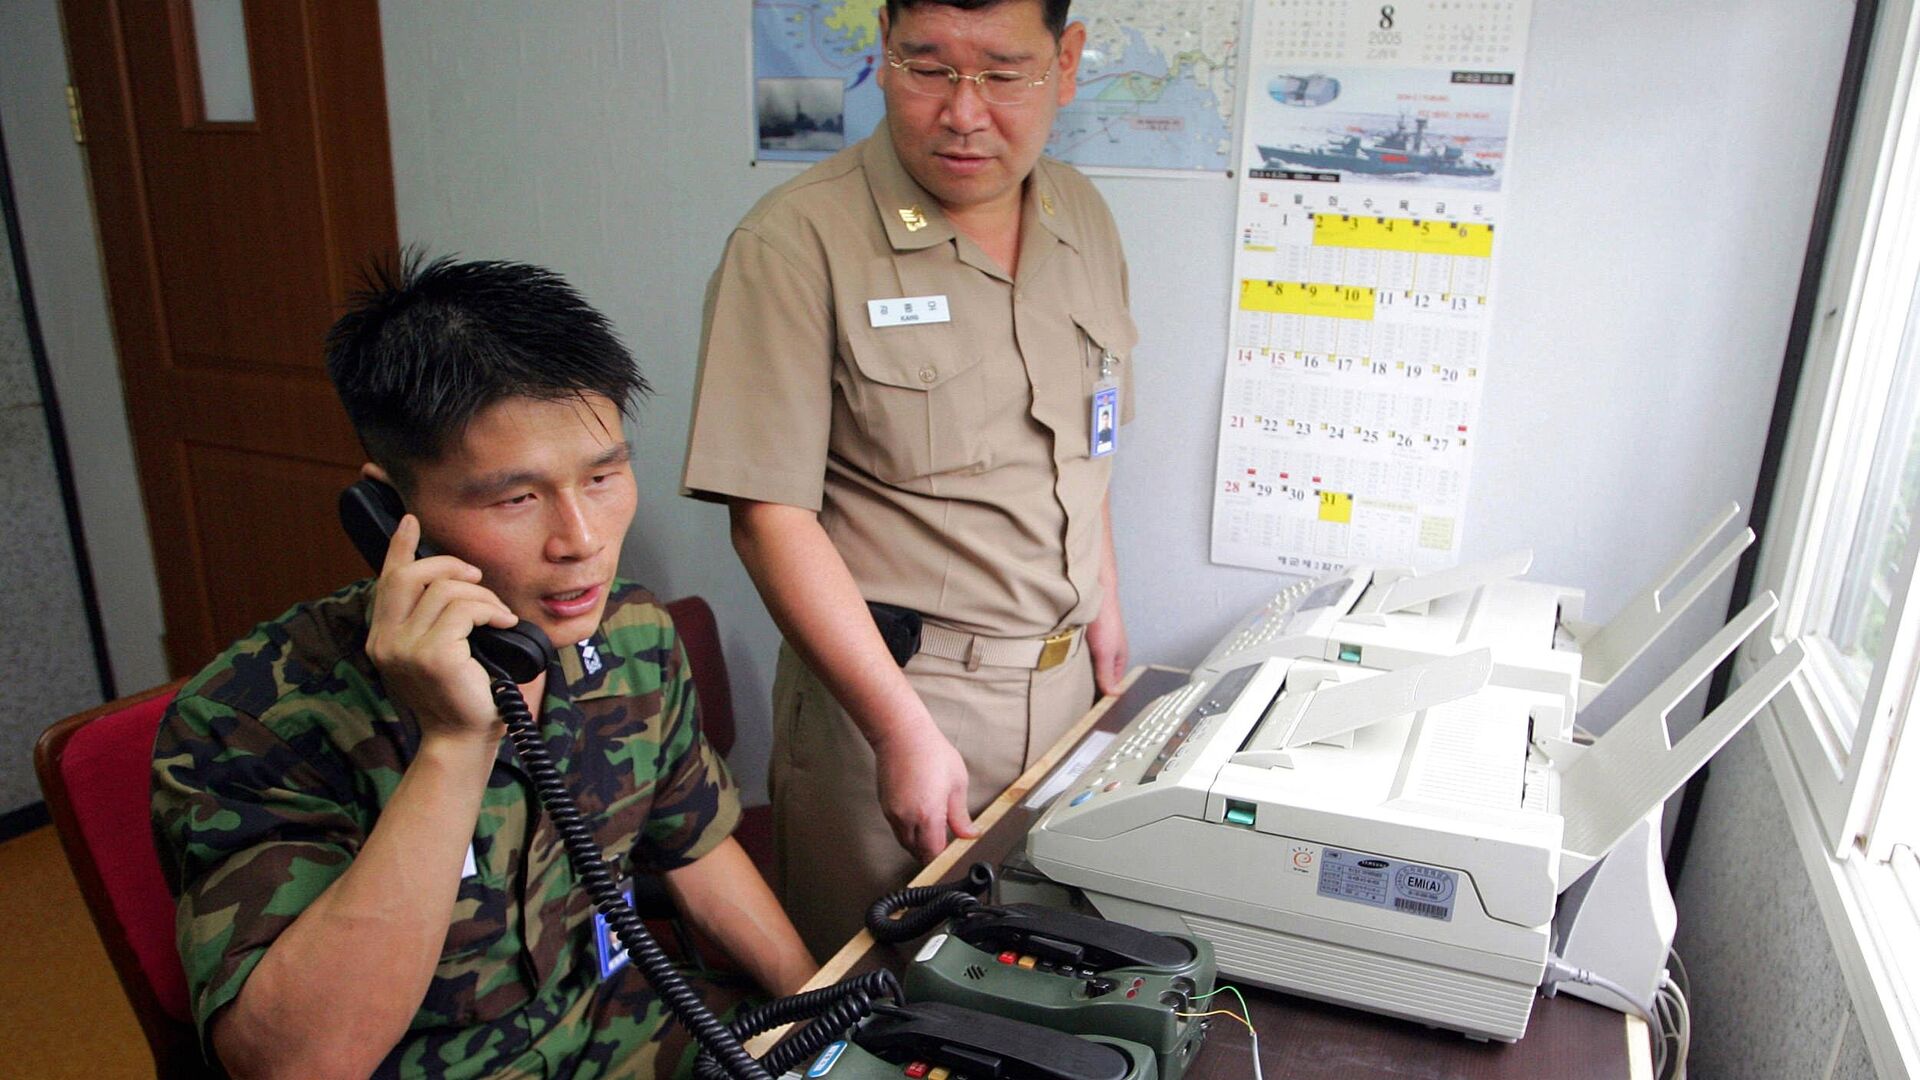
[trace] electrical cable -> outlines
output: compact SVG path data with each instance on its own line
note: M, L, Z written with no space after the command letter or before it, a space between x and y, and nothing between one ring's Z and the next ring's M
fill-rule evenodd
M1668 955L1669 966L1669 972L1678 977L1672 980L1681 996L1685 997L1691 993L1690 980L1683 961L1676 949L1670 947Z
M1259 1051L1258 1033L1250 1018L1250 1009L1243 994L1231 985L1223 984L1213 991L1203 995L1196 996L1192 1000L1197 1003L1222 993L1230 992L1239 1000L1243 1015L1234 1013L1229 1009L1220 1008L1201 1012L1174 1012L1177 1017L1198 1019L1222 1015L1227 1016L1242 1023L1249 1030L1255 1080L1264 1080Z
M1238 988L1228 984L1222 984L1214 990L1204 994L1194 996L1191 1000L1197 1004L1205 1001L1222 993L1232 993L1239 1001L1243 1012L1250 1017L1250 1008L1243 994Z
M1687 1073L1687 1059L1690 1052L1691 1026L1691 1014L1684 987L1674 979L1671 972L1663 973L1663 982L1658 994L1667 1015L1668 1030L1675 1043L1674 1053L1667 1063L1671 1065L1670 1080L1685 1080ZM1685 980L1685 971L1681 968L1681 979Z
M1570 981L1599 987L1608 991L1627 1003L1631 1010L1652 1028L1657 1028L1657 1021L1648 1007L1640 1002L1632 993L1616 981L1588 970L1568 964L1556 956L1549 956L1547 967L1549 978L1543 981L1543 987L1549 987L1557 982Z
M1657 1039L1655 1046L1655 1077L1659 1080L1666 1080L1673 1071L1673 1056L1678 1047L1677 1020L1677 1008L1669 992L1664 985L1655 994L1655 1013L1659 1022L1655 1032Z
M1632 1012L1648 1025L1652 1038L1655 1076L1664 1080L1684 1080L1686 1056L1690 1040L1690 1014L1683 994L1668 972L1662 972L1662 983L1656 989L1650 1006L1643 1004L1621 984L1597 973L1568 964L1558 957L1550 956L1548 960L1548 978L1542 982L1543 989L1564 980L1600 987L1626 1002ZM1678 956L1670 950L1669 958L1677 962ZM1680 969L1683 980L1685 975L1683 965ZM1669 1043L1675 1044L1670 1055Z
M853 977L827 988L776 1001L749 1011L733 1026L722 1022L678 971L620 891L617 880L536 727L517 685L496 666L475 654L488 672L493 700L520 763L532 781L536 797L554 824L575 874L633 962L673 1015L692 1032L712 1070L701 1074L717 1080L772 1080L837 1038L873 1010L872 998L884 994L899 1002L903 997L897 979L885 972ZM818 1017L808 1027L770 1052L764 1061L756 1061L742 1046L749 1019L772 1028L804 1014Z
M1653 1053L1654 1074L1657 1080L1667 1080L1668 1074L1669 1050L1671 1025L1670 1002L1664 993L1657 993L1656 998L1656 1011L1659 1021L1654 1030Z
M1677 951L1670 948L1667 958L1668 968L1662 972L1661 984L1655 990L1656 1033L1660 1039L1655 1045L1655 1076L1662 1080L1685 1080L1691 1039L1691 1014L1687 998L1690 991L1690 980L1683 961Z

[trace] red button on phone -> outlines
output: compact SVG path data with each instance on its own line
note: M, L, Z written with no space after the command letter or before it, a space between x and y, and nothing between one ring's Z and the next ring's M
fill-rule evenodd
M1011 965L1017 962L1018 956L1014 951L1007 951L998 955L997 960L1003 964Z
M913 1062L904 1069L904 1075L914 1080L922 1080L929 1072L929 1065L924 1062Z

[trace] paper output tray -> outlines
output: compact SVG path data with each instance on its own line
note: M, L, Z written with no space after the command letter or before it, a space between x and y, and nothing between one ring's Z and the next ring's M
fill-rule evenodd
M1791 642L1707 716L1676 745L1671 745L1666 715L1771 615L1778 601L1770 591L1756 599L1591 746L1580 751L1561 775L1560 810L1565 822L1559 880L1564 888L1607 854L1652 809L1669 798L1779 691L1805 658L1800 642Z
M1726 572L1755 538L1752 530L1744 528L1718 550L1703 568L1675 592L1676 579L1712 545L1741 512L1738 503L1730 505L1654 583L1639 594L1604 626L1568 620L1562 624L1580 645L1582 663L1579 708L1583 709L1598 696Z

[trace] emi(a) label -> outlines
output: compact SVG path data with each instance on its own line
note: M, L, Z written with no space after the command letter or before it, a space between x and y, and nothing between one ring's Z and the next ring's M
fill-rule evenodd
M1404 861L1327 847L1323 849L1316 892L1322 896L1449 922L1457 899L1458 873Z

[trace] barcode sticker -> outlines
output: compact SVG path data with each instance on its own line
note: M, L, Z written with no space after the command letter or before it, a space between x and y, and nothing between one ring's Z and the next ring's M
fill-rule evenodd
M1450 919L1451 909L1445 906L1397 897L1392 902L1393 909L1436 919L1445 920Z

